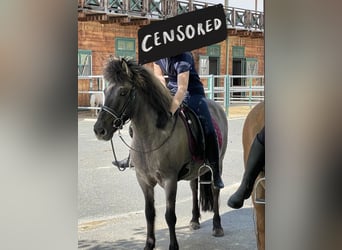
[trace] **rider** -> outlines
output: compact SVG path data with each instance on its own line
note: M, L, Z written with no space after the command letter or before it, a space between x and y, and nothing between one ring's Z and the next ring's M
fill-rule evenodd
M170 112L173 116L183 101L197 114L202 125L205 135L206 147L206 156L212 169L214 182L214 187L219 189L225 187L219 172L219 155L218 142L207 104L205 100L205 94L203 85L195 68L194 61L191 52L184 52L178 55L158 60L154 63L154 72L161 82L165 84L170 90L173 97L170 109ZM128 161L126 159L117 163L127 167ZM168 76L168 84L165 80L164 75Z
M170 111L173 115L183 102L183 101L197 114L201 123L205 133L206 149L206 156L213 171L214 187L223 189L224 185L219 172L219 156L218 143L214 127L212 123L211 117L205 98L206 98L203 85L196 70L192 54L189 52L184 52L175 56L157 60L154 64L154 71L156 75L170 90L173 97ZM165 80L164 75L168 76L168 84Z
M255 137L251 147L249 153L243 178L240 185L238 189L229 199L227 203L231 208L239 209L243 206L244 200L249 198L252 192L254 185L256 179L260 172L265 170L265 127L263 127L259 133Z

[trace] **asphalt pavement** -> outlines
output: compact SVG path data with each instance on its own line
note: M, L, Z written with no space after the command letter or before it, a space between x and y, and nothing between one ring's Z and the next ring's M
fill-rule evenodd
M79 213L78 234L78 249L109 250L113 249L124 250L144 249L146 235L146 225L144 213L144 201L142 193L136 180L134 168L121 172L112 166L113 156L109 142L97 141L93 133L92 128L96 120L85 113L80 113L78 122L79 129L79 180L78 187L79 191L78 200ZM190 230L188 226L191 218L191 194L189 183L185 181L179 182L178 187L176 209L177 220L176 229L177 237L180 249L202 250L257 250L256 244L254 220L254 214L250 199L246 201L243 208L236 210L229 208L226 204L228 197L237 189L243 173L243 165L241 135L245 115L240 113L231 113L228 122L229 128L228 147L224 161L223 178L225 185L220 194L220 206L221 222L225 233L223 237L216 238L211 235L213 214L209 212L201 213L201 229L194 231ZM169 238L169 232L164 218L165 210L165 200L163 190L158 186L155 191L156 219L155 231L156 235L156 250L168 250ZM127 155L128 149L116 135L114 142L119 160ZM126 127L121 132L123 138L129 143L130 138Z

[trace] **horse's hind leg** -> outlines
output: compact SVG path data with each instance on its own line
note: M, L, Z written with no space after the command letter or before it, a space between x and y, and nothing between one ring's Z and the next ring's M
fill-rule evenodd
M176 180L171 180L165 181L165 186L164 186L166 197L166 209L165 218L169 228L170 240L169 250L178 250L179 248L176 236L175 227L177 219L176 216L175 212L175 208L177 189L177 180L175 179Z
M216 237L219 237L224 236L224 231L221 225L221 219L219 213L219 197L220 189L217 189L212 187L213 195L213 210L214 214L213 219L213 230L212 235Z
M190 181L190 185L192 192L192 199L193 203L192 210L192 218L189 225L190 229L195 230L199 229L200 227L199 219L200 217L200 213L198 199L198 179L196 179Z

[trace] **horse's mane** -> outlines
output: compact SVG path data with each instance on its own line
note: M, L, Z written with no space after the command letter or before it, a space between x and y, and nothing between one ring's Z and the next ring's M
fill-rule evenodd
M116 83L123 84L129 82L141 93L144 95L144 99L151 107L155 111L158 116L156 126L159 128L163 128L166 124L169 118L169 112L171 104L172 97L168 89L156 78L152 72L143 66L137 64L134 60L118 59L111 58L108 62L105 68L104 73L104 78L111 83L109 84Z

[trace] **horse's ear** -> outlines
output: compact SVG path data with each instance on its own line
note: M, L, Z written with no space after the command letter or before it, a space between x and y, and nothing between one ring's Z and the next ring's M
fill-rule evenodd
M123 57L121 61L122 63L122 67L128 76L131 76L131 72L128 66L127 62Z

